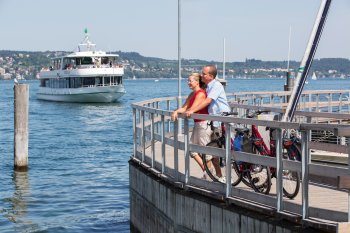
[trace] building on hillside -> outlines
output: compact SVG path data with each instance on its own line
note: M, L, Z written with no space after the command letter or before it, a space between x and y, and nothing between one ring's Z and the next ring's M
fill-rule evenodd
M8 80L12 79L12 75L8 73L4 73L6 74L0 75L0 77L1 79Z

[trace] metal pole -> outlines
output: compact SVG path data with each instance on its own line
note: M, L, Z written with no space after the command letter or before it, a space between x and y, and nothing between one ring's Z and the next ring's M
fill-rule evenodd
M163 115L161 115L161 129L162 127L161 136L161 141L162 145L161 149L162 153L162 174L166 173L165 172L165 165L166 167L165 160L165 132L166 134L165 129L165 116Z
M178 106L176 107L180 108L182 106L181 93L181 0L178 0ZM182 121L180 117L178 120L178 128L179 126L178 133L182 134L181 133L181 129Z
M316 52L317 48L327 16L330 6L332 0L322 0L316 19L313 29L311 33L307 47L305 51L304 56L299 68L295 84L284 116L283 117L282 121L292 121L301 93L305 84L306 79L313 60L313 58Z
M145 156L145 148L146 150L145 141L145 113L143 109L141 112L141 120L142 124L141 133L141 140L142 150L142 154L141 161L144 162Z
M307 219L309 216L309 185L308 187L309 181L309 167L310 161L309 146L308 146L311 134L311 133L310 129L306 131L302 131L302 159L302 209L302 219Z
M178 120L176 120L173 125L174 129L174 175L175 181L179 181L178 172L178 132L177 132L179 128L178 127Z
M347 137L348 145L348 173L350 173L350 137ZM348 190L348 222L350 222L350 190Z
M226 140L225 143L225 150L226 168L226 172L225 170L226 176L226 198L228 198L231 194L232 185L231 184L231 175L232 177L231 170L231 126L229 123L225 123L226 132L225 133Z
M151 113L151 154L152 160L151 167L154 168L155 166L155 135L154 118L154 113Z
M276 139L275 144L276 142L276 154L277 164L276 168L277 178L276 186L277 196L277 212L279 212L283 211L283 165L282 156L283 158L282 147L282 130L278 128L276 131L277 132Z
M167 132L170 132L170 120L172 119L168 118L167 122L168 128L167 127ZM170 100L167 100L167 110L170 111Z
M133 108L133 133L134 131L133 139L134 143L133 148L133 157L136 158L137 148L137 143L136 141L137 137L136 118L136 110L137 109Z
M288 50L288 55L287 70L287 74L290 70L290 55L291 41L291 31L292 29L290 25L289 35Z
M223 78L225 81L225 36L223 39Z
M188 118L185 118L184 121L184 142L185 146L184 150L185 156L185 184L187 185L189 181L190 173L190 165L189 146L189 129Z

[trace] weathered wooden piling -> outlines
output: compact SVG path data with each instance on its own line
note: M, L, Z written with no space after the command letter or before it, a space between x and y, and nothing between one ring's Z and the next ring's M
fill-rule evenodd
M14 89L14 169L18 171L24 171L28 170L28 115L29 105L29 84L15 84Z

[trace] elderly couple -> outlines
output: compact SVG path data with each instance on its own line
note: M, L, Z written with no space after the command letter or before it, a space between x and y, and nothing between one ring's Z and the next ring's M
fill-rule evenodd
M173 112L172 116L172 120L176 120L178 116L178 113L184 113L188 118L192 113L201 114L219 115L224 112L230 112L230 107L229 107L224 89L221 83L215 79L217 72L215 65L205 65L202 70L202 74L196 73L192 73L188 78L188 86L192 91L187 98L184 105ZM191 143L206 146L211 140L215 140L219 135L221 130L219 122L213 122L214 131L212 131L208 121L204 120L194 119L195 123L190 141ZM213 157L212 161L207 161L209 169L214 169L219 181L224 181L219 164L219 160L217 157ZM194 158L202 169L203 173L203 178L206 178L205 169L200 155L195 152L191 152L191 157Z

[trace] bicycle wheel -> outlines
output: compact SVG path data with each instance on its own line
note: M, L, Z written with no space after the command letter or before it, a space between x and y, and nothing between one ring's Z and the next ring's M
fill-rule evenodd
M232 178L231 180L232 186L236 186L243 180L244 180L242 172L240 172L239 167L238 167L236 162L234 161L233 160L232 165L231 174Z
M250 173L250 164L249 164L245 162L241 162L240 164L237 164L237 162L233 162L235 163L235 169L238 175L239 173L240 175L240 181L242 181L246 186L251 187L250 179L248 174Z
M250 164L249 170L247 172L247 176L249 180L249 182L254 191L260 193L269 194L271 187L271 171L269 167L261 165L254 164ZM260 155L264 156L268 155L261 143L257 143L261 141L260 140L256 140L253 144L253 152Z
M250 182L250 184L254 191L257 192L265 194L269 194L271 187L271 175L270 168L266 166L260 165L251 164L250 166L250 170L247 174Z
M294 171L287 170L283 170L282 174L283 186L283 192L285 196L291 199L293 199L298 194L300 187L300 177L298 172ZM295 161L296 159L302 157L299 155L293 155L288 152L288 158L289 160L293 160ZM291 151L296 151L298 154L299 150L296 148L295 148Z
M219 162L219 158L214 156L203 154L202 153L202 158L206 173L207 173L211 180L215 182L225 182L225 179L222 178L220 179L219 175L215 174L217 173L214 164L216 164L217 169L220 169L222 176L226 178L226 165L225 163L221 163ZM236 165L233 160L230 164L231 170L231 183L234 187L235 186L241 182L242 176L238 171L237 165ZM217 142L218 141L212 141L207 144L207 146L220 148L220 147Z

